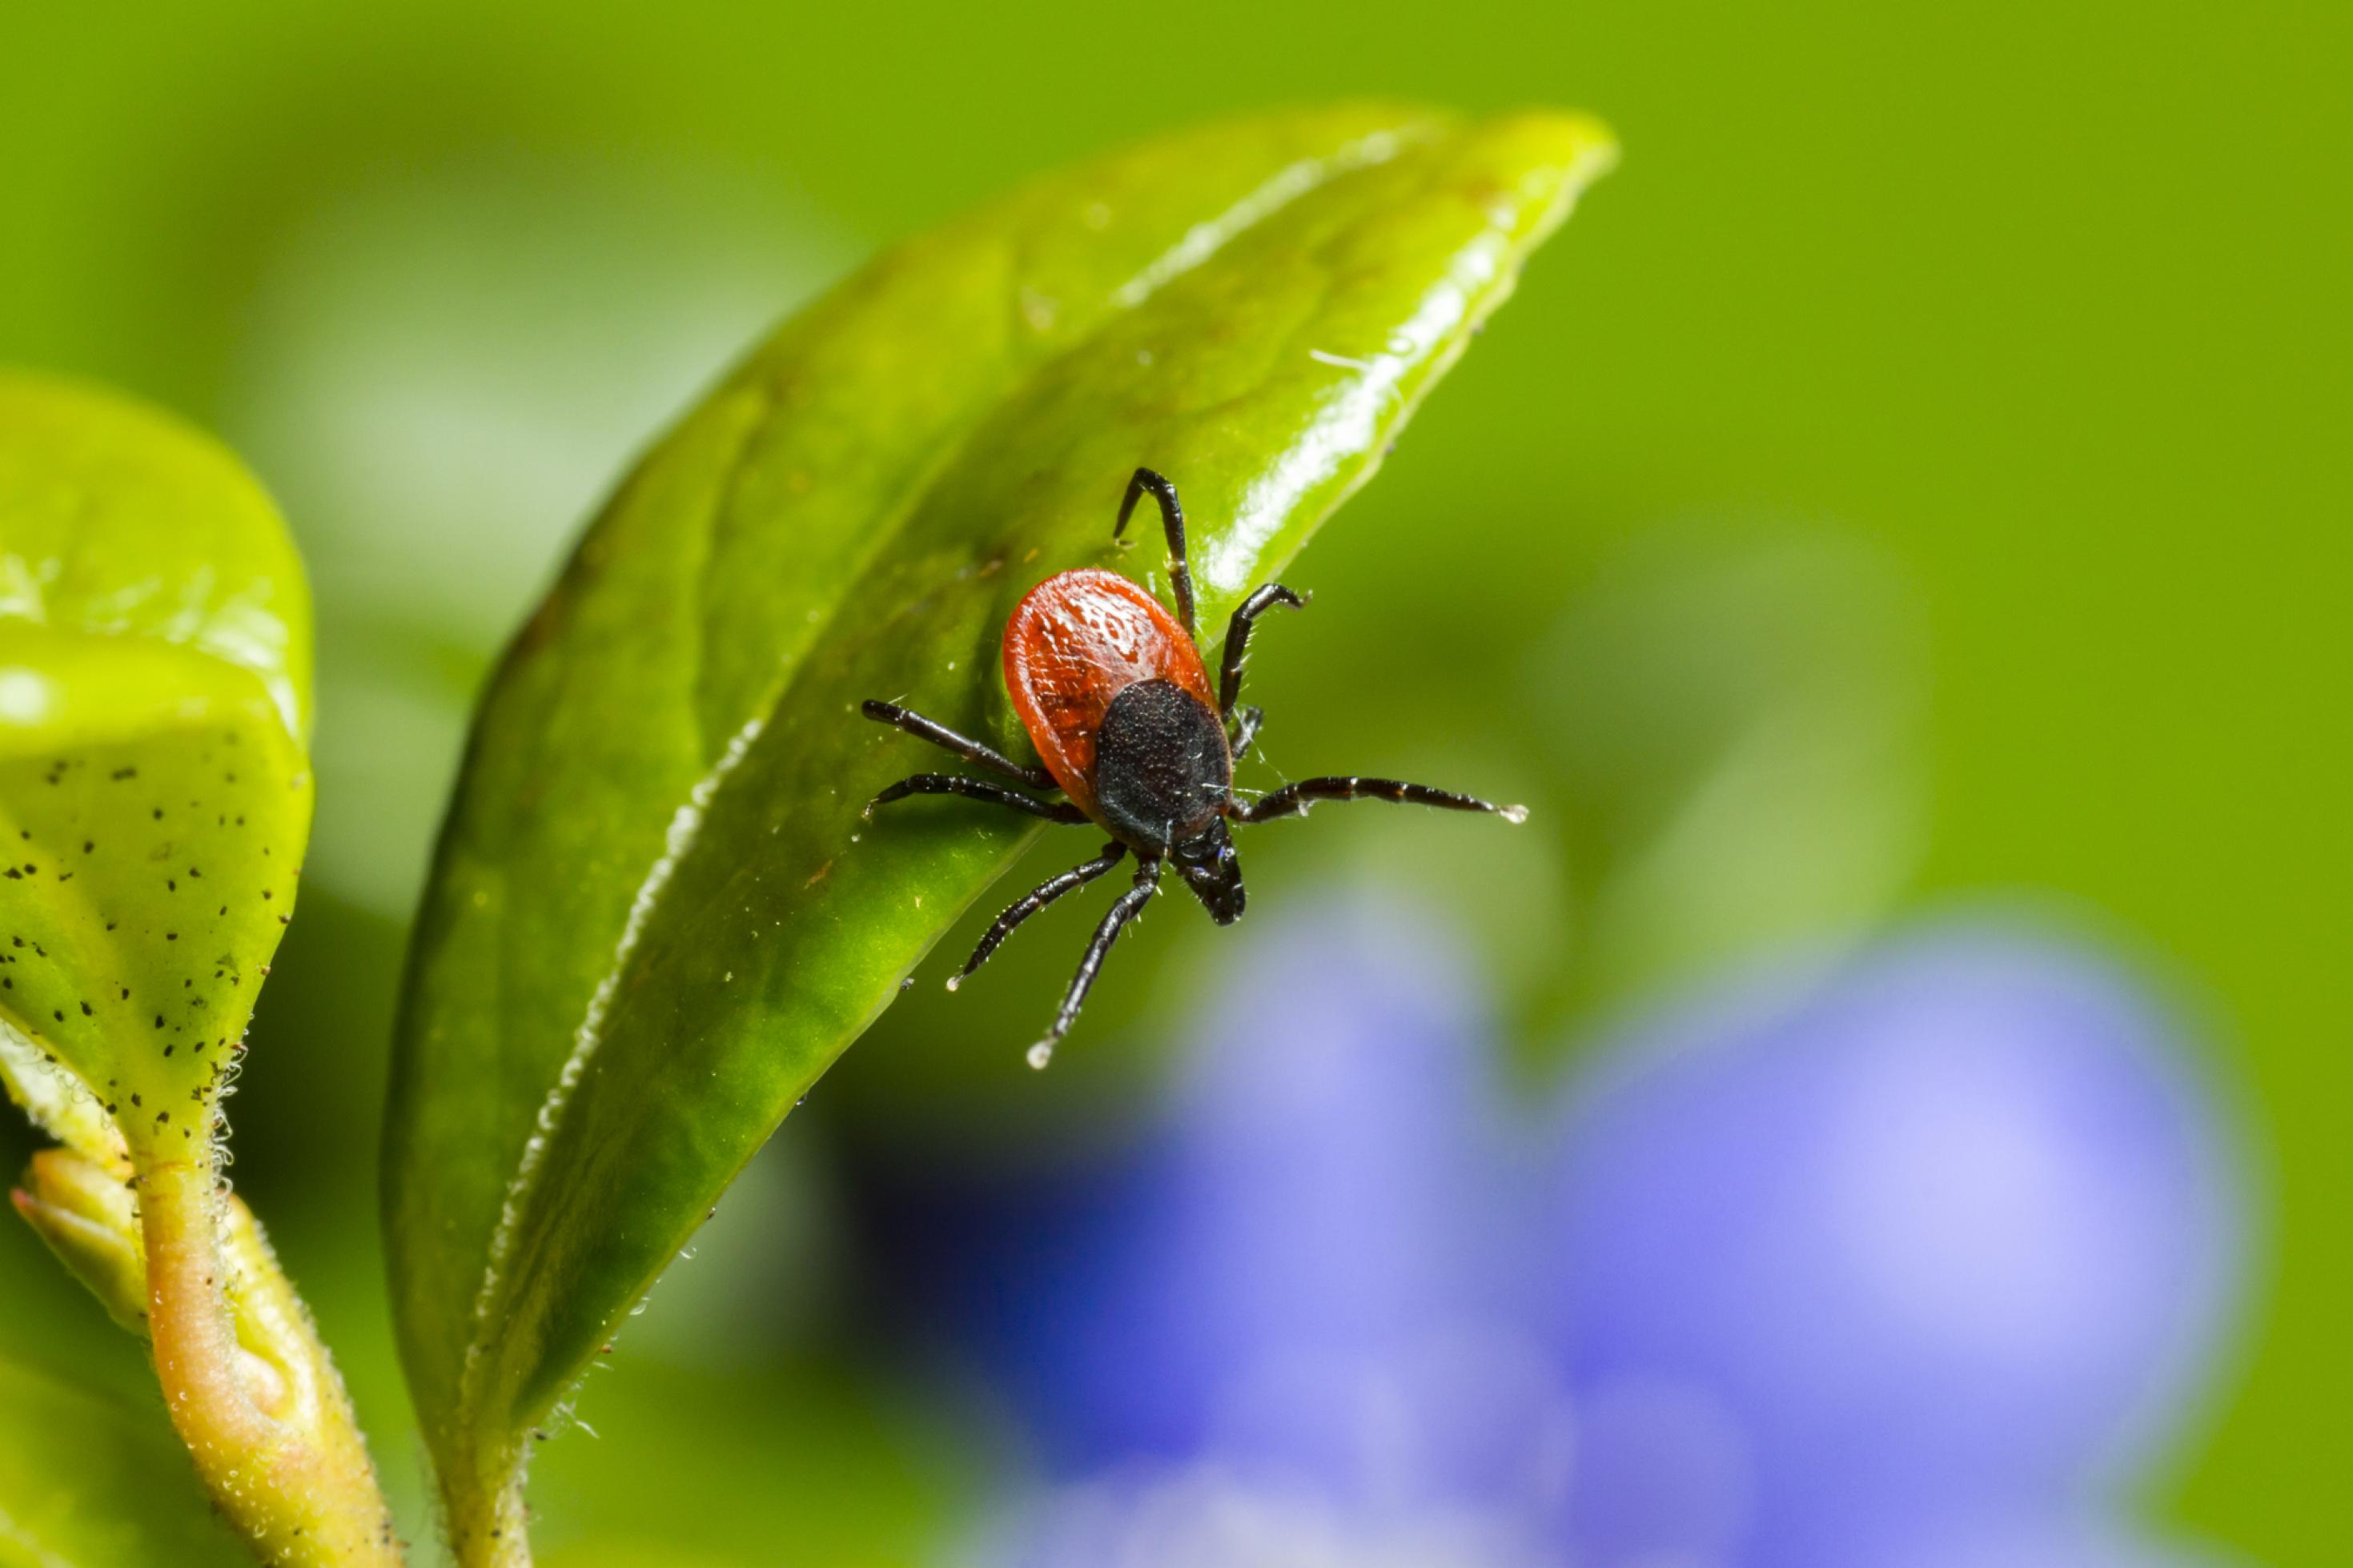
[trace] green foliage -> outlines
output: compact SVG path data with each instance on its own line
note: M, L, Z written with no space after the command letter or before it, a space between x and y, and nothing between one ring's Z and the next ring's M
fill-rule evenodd
M71 1274L91 1291L117 1324L144 1339L148 1331L148 1283L136 1202L130 1184L108 1167L71 1149L47 1149L35 1155L20 1186L10 1194L15 1208Z
M141 1411L9 1363L0 1363L0 1568L206 1568L250 1563L245 1546L217 1519L167 1425L153 1410Z
M879 785L937 760L856 714L860 699L887 696L1018 746L997 675L996 640L1015 599L1053 571L1114 563L1148 580L1159 568L1156 539L1128 557L1109 538L1120 487L1139 462L1170 473L1187 496L1205 626L1210 629L1371 472L1419 399L1511 287L1521 261L1611 157L1607 134L1585 121L1535 114L1468 125L1376 106L1263 118L1175 137L1044 182L885 257L774 336L657 447L598 519L485 697L418 930L398 1038L386 1170L387 1229L405 1360L463 1552L507 1497L534 1429L797 1099L894 996L909 969L1033 836L981 812L913 808L869 824L860 808Z
M269 499L228 454L159 414L90 390L0 374L0 841L9 857L0 897L0 1079L51 1132L95 1159L117 1158L122 1147L182 1159L208 1137L214 1103L293 901L310 816L311 781L303 744L309 682L309 602L299 562Z
M217 1194L216 1105L239 1057L254 999L292 909L311 809L306 733L310 605L300 563L268 497L225 451L153 412L92 390L0 374L0 1082L63 1147L37 1153L13 1205L121 1324L151 1336L165 1406L222 1512L273 1563L383 1561L389 1553L371 1469L326 1354L243 1205ZM96 1458L79 1494L69 1441L55 1446L62 1492L44 1510L109 1561L185 1561L153 1549L119 1497L112 1528L84 1529L68 1498L105 1498L109 1476ZM0 1402L0 1437L48 1451L37 1398ZM34 1534L24 1539L43 1563L69 1560Z
M1529 656L1633 542L1689 524L1697 568L1764 522L1852 536L1888 565L1934 663L1917 753L1926 808L1899 896L1936 900L1999 887L2053 896L2158 961L2220 1020L2215 1072L2268 1185L2266 1279L2209 1422L2147 1500L2253 1563L2324 1563L2343 1555L2342 1412L2353 1403L2353 1228L2340 972L2353 868L2344 815L2345 476L2351 205L2330 200L2353 130L2353 7L2005 6L1969 13L1841 0L1786 6L1359 6L1102 7L1020 15L933 0L899 6L331 6L259 3L9 6L0 109L0 355L107 374L229 434L298 518L314 585L335 616L318 763L340 855L314 835L303 907L260 1014L238 1113L239 1177L331 1322L398 1487L415 1449L371 1310L383 1272L352 1221L373 1171L398 929L491 634L543 574L550 540L713 354L834 260L1115 135L1371 84L1481 108L1599 98L1641 145L1639 174L1538 264L1521 297L1346 517L1345 548L1310 552L1313 615L1266 637L1253 679L1271 711L1271 768L1421 773L1531 802L1527 828L1485 835L1386 812L1261 836L1246 852L1266 912L1369 873L1456 909L1509 1016L1541 1016L1588 961L1640 982L1678 927L1687 847L1769 779L1745 742L1663 821L1642 796L1654 764L1606 733L1601 676L1550 697L1561 663ZM1215 976L1254 938L1171 913L1123 952L1076 1047L1040 1081L988 1044L1024 1038L1090 912L1067 906L954 998L925 978L828 1074L812 1105L841 1139L856 1079L870 1158L935 1157L950 1115L977 1160L1039 1159L1041 1136L1112 1140L1139 1113L1163 1029L1134 1012ZM31 1296L142 1380L153 1373L13 1222L0 1262L12 1345ZM815 1261L752 1239L702 1245L695 1272L745 1295ZM806 1329L712 1319L710 1352L753 1356ZM658 1493L699 1472L697 1454L646 1452L638 1485ZM545 1447L537 1504L558 1507L575 1436ZM679 1336L691 1315L670 1278L642 1329Z

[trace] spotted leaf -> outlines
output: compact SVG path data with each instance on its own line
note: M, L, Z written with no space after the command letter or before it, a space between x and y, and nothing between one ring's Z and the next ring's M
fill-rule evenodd
M185 1156L207 1140L218 1087L232 1068L257 991L291 910L311 805L303 733L308 696L309 602L298 559L272 505L248 472L213 443L159 413L90 389L0 373L0 1072L13 1095L58 1138L95 1158Z

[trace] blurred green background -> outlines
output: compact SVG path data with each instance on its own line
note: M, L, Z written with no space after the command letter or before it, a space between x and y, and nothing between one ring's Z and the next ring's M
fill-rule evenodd
M2168 973L2214 1043L2213 1079L2242 1125L2264 1224L2242 1355L2154 1507L2168 1519L2278 1564L2332 1561L2348 1536L2342 1413L2353 1398L2353 1159L2348 1159L2348 522L2349 10L2315 5L1349 5L741 7L678 1L643 13L606 6L11 5L0 17L0 359L111 381L211 426L253 462L284 503L312 567L321 609L320 823L304 905L271 984L239 1100L237 1173L338 1346L411 1534L428 1532L379 1289L373 1158L399 948L475 683L583 517L641 443L765 325L881 246L1036 172L1161 128L1233 110L1371 92L1483 109L1563 102L1610 119L1628 153L1362 497L1292 575L1317 605L1265 635L1253 675L1276 766L1420 773L1538 805L1546 854L1396 814L1332 815L1252 849L1255 893L1377 875L1451 908L1481 935L1532 1066L1674 977L1782 937L1836 938L1906 905L2021 893ZM999 1161L1119 1132L1149 1102L1154 1042L1219 963L1207 923L1172 918L1123 952L1089 1017L1094 1044L1039 1080L1017 1050L1089 916L1059 910L951 1005L927 984L889 1016L762 1159L580 1406L601 1437L551 1443L533 1487L553 1562L770 1561L788 1506L797 1562L902 1562L986 1482L984 1400L859 1341L857 1240L836 1191L863 1160ZM144 1389L135 1352L11 1226L0 1239L10 1350Z

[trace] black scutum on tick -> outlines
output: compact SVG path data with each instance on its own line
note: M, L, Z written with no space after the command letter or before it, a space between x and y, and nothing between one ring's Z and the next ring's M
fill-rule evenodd
M1166 852L1204 833L1219 819L1231 790L1231 762L1223 723L1214 710L1174 681L1155 679L1129 685L1111 701L1098 733L1093 785L1099 808L1116 834L1140 850Z

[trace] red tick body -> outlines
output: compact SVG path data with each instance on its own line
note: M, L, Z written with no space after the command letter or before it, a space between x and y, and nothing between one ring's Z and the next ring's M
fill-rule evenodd
M1176 616L1127 577L1094 568L1062 572L1031 588L1011 614L1002 645L1004 679L1016 710L1044 766L1033 767L892 701L867 700L864 716L935 744L996 776L924 773L901 780L876 795L866 810L916 795L949 795L987 802L1054 823L1098 825L1112 837L1102 854L1043 883L1002 913L948 986L974 973L1019 923L1134 855L1135 880L1101 921L1047 1035L1029 1049L1030 1064L1042 1068L1074 1020L1112 944L1158 889L1164 868L1172 868L1220 926L1238 921L1245 907L1244 883L1229 827L1302 815L1318 799L1377 798L1498 815L1517 823L1525 809L1398 780L1336 774L1293 781L1246 805L1233 794L1234 761L1250 753L1262 715L1239 703L1246 649L1256 618L1272 606L1302 607L1306 598L1277 584L1261 584L1232 612L1214 689L1194 637L1195 601L1187 559L1185 521L1174 485L1149 468L1132 477L1113 532L1118 538L1141 497L1151 494L1163 512Z
M1149 594L1126 578L1101 569L1065 571L1039 584L1021 600L1009 618L1003 642L1004 679L1017 713L1056 784L1087 815L1101 823L1095 788L1098 740L1113 700L1130 687L1151 679L1172 682L1214 713L1217 702L1201 657L1191 637Z

